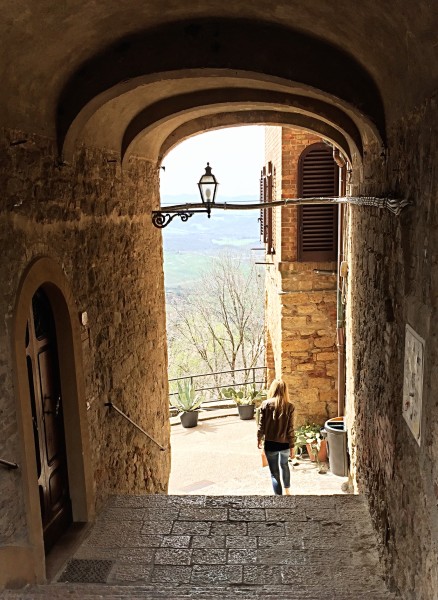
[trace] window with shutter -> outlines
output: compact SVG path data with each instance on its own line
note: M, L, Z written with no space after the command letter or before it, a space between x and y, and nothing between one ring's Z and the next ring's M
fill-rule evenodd
M335 261L337 254L337 233L338 211L337 205L303 205L299 207L298 220L298 260L312 262ZM330 149L323 142L307 147L302 154L299 161L298 193L300 197L332 197L338 195L339 177L339 169L334 160Z

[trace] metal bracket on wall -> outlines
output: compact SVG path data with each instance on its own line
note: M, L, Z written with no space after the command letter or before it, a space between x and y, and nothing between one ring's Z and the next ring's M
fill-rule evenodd
M235 204L229 203L212 203L209 210L259 210L272 207L301 205L322 204L349 204L361 206L370 206L378 208L387 209L398 217L403 209L413 204L409 199L398 199L387 197L359 196L344 196L342 197L323 197L301 198L293 198L261 203L260 202ZM188 204L168 206L165 209L152 212L152 222L155 227L160 228L164 228L178 215L184 223L194 214L208 212L207 210L203 209L205 205L201 203L186 203Z

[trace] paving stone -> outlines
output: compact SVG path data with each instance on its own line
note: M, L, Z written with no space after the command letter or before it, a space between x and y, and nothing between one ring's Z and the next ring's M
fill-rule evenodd
M161 543L161 547L185 548L189 547L191 540L191 536L187 535L170 535L165 537L164 535Z
M170 520L172 521L177 519L179 514L180 508L177 506L173 507L166 508L162 507L158 508L153 508L147 507L144 511L144 521L166 520Z
M172 529L173 523L172 521L147 521L143 523L141 529L141 533L149 535L158 534L164 534L162 535L170 534Z
M269 548L290 550L291 549L298 549L296 550L304 549L305 544L303 538L300 536L295 536L288 535L284 536L258 536L258 548Z
M258 536L270 536L268 535L274 536L285 535L286 528L284 522L263 522L265 523L258 522L253 523L248 523L248 534Z
M155 551L155 564L176 565L191 565L192 553L193 551L190 549L172 548L161 548Z
M228 554L228 564L246 564L253 563L257 562L258 556L256 549L229 549Z
M244 509L229 509L228 514L228 518L232 521L266 521L266 513L264 509L254 509L246 508Z
M282 579L281 570L279 566L259 565L244 565L243 570L243 583L250 585L280 584Z
M179 535L208 535L212 529L212 525L210 522L200 521L199 522L193 521L176 521L173 525L172 530L172 534Z
M211 535L246 535L248 532L248 526L246 522L232 522L234 523L226 522L227 523L220 522L216 522L211 524Z
M227 509L223 508L218 509L210 508L200 508L191 506L189 507L183 506L185 507L181 507L180 512L179 519L188 521L192 520L197 521L199 520L206 521L227 521L228 517L228 513Z
M225 548L225 535L213 535L211 536L193 536L191 544L192 548Z
M222 548L209 548L207 553L204 549L197 549L193 550L193 564L201 564L199 565L208 564L225 564L227 561L227 553L226 549Z
M279 565L283 564L296 565L304 565L307 561L307 556L305 552L293 549L275 548L259 548L257 552L258 562L262 564L275 564Z
M312 506L309 502L309 505L305 507L304 511L305 517L309 520L323 521L330 520L336 520L338 517L338 511L334 508L321 508L317 506Z
M306 522L307 520L305 511L301 508L293 507L295 508L266 508L266 519L269 521L289 521Z
M253 536L236 536L230 535L226 537L225 544L227 548L257 548L257 537Z
M152 572L151 579L152 582L160 584L168 582L174 584L185 583L189 583L191 578L192 568L189 566L173 566L155 565Z
M232 496L207 496L205 500L205 508L245 508L246 497Z
M247 508L292 508L296 506L296 496L279 496L269 495L267 496L246 496L244 502L244 506Z
M243 576L243 567L236 565L219 565L211 566L194 565L192 573L191 583L204 585L206 584L215 585L223 583L233 584L234 583L241 583Z

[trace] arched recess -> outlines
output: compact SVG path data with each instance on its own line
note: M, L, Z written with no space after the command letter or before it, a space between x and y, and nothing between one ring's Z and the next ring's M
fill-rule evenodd
M73 522L88 522L94 519L94 494L90 447L86 411L85 392L81 352L81 339L79 321L74 299L63 271L55 261L48 257L38 257L28 266L23 276L18 290L13 319L12 342L16 396L17 421L22 447L21 471L25 503L29 550L22 559L26 564L16 565L14 559L17 555L14 547L9 548L7 559L11 564L11 574L18 568L25 571L27 581L45 581L45 559L38 487L30 395L24 346L29 309L35 292L41 287L50 301L56 327L60 376L63 398L65 436L70 493L72 504Z
M206 81L212 78L225 77L234 79L234 85L242 87L265 87L270 84L282 85L290 92L324 101L354 117L357 125L366 123L379 140L385 141L385 116L381 94L370 74L349 54L325 41L286 27L257 21L217 19L212 18L178 22L154 28L120 39L83 64L66 84L58 99L57 118L58 148L70 156L84 126L97 111L111 101L136 90L135 99L147 96L148 84L172 80L180 82L191 76ZM156 101L169 98L175 93L151 98L139 111ZM195 88L177 86L177 95ZM195 89L203 91L202 80Z

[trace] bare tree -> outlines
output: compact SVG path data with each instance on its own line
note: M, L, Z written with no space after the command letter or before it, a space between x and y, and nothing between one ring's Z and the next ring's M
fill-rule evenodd
M211 268L203 273L200 283L185 298L178 297L171 300L168 316L169 350L169 361L173 372L185 373L196 364L197 368L204 372L214 373L227 370L248 369L242 376L247 382L251 375L249 370L262 362L264 347L263 279L255 266L243 261L241 257L227 254L212 259ZM221 377L213 375L214 386L220 385ZM235 377L233 383L239 383Z

